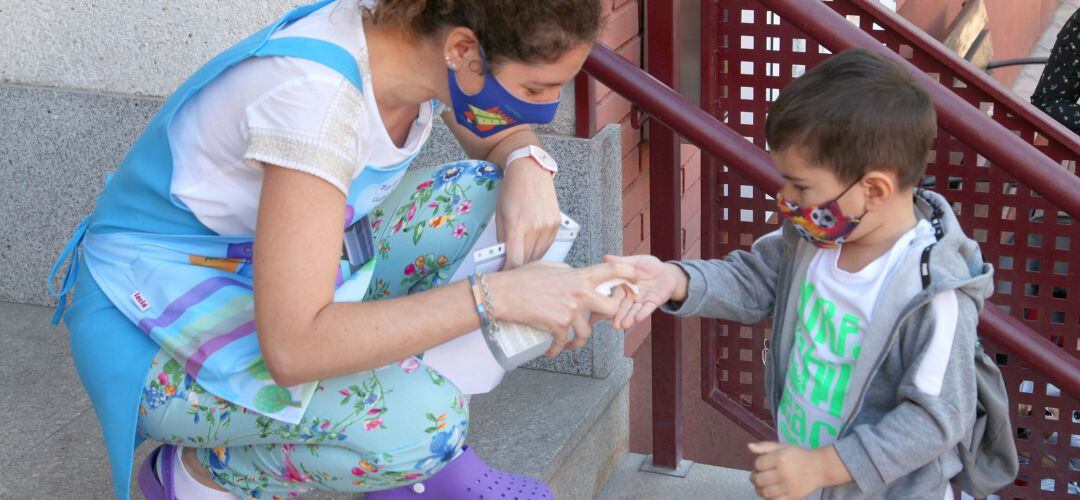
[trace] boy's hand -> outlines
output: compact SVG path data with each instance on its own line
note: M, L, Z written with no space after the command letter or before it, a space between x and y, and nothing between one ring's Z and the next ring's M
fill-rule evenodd
M779 499L794 500L803 498L818 489L846 483L853 480L832 445L812 450L771 442L749 443L749 451L758 455L750 479L760 497L768 499Z
M689 279L681 268L673 264L665 263L650 255L626 256L609 256L603 257L606 262L624 263L632 265L637 272L638 280L636 284L639 290L637 295L628 295L621 303L618 312L612 320L612 326L617 329L627 329L642 321L663 304L671 300L680 301L685 300Z

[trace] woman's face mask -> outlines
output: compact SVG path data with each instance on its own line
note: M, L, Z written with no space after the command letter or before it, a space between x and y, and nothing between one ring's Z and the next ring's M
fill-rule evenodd
M447 79L449 83L450 103L454 108L454 116L460 124L477 136L486 137L525 123L550 123L555 117L555 112L558 108L558 98L545 103L535 103L515 95L493 75L487 63L487 57L481 49L481 63L483 67L484 82L480 91L470 95L465 93L458 81L457 74L453 69L447 70ZM556 62L539 67L530 66L524 75L543 75L539 79L559 82L545 84L555 86L561 85L566 75L576 75L588 51L587 45L584 52L574 51ZM579 56L581 60L575 66L569 68L566 64L573 64ZM516 71L520 79L522 71Z
M526 123L535 124L550 123L554 117L560 100L541 103L530 102L519 98L506 89L495 77L486 63L486 58L481 54L483 63L484 83L480 91L471 95L466 94L460 86L453 70L448 70L449 88L453 109L457 122L479 137L486 137L512 127Z

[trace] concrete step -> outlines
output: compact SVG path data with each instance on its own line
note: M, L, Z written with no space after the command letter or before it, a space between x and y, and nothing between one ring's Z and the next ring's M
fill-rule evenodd
M680 478L638 470L646 457L640 454L628 454L620 462L617 469L597 496L597 500L652 499L705 499L748 500L757 498L755 491L749 480L749 472L745 471L695 463L690 468L686 477Z
M97 419L80 385L71 360L65 329L48 324L52 308L0 302L0 435L5 451L0 458L0 498L37 499L95 499L111 497L108 465ZM630 359L622 358L606 379L522 369L511 373L494 392L473 398L471 430L468 442L491 466L540 478L550 484L559 499L593 499L627 451L629 411L628 381L632 370ZM147 443L138 450L136 460L139 464L154 445ZM356 496L320 494L311 498L342 499Z

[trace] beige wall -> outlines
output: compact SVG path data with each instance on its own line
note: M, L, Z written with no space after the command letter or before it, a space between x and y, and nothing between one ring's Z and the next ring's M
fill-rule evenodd
M193 71L218 52L272 21L289 9L308 1L284 0L106 0L96 2L63 0L44 0L37 2L18 0L0 0L0 82L25 85L151 96L166 96Z
M993 42L994 60L1000 60L1027 57L1042 33L1060 0L985 0L988 12L990 33ZM963 0L898 0L898 12L931 35L939 39L943 38L944 33L962 7ZM1021 67L1008 67L995 70L992 73L998 81L1011 87Z

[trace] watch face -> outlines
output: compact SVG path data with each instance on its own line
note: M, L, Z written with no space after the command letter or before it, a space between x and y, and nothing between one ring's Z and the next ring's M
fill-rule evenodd
M545 151L539 148L533 147L531 151L533 158L537 160L545 169L553 171L557 169L556 165L552 157Z

